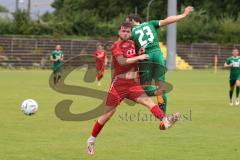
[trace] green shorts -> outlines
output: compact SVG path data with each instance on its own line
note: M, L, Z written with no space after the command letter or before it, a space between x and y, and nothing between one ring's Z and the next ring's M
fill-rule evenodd
M58 75L61 74L62 70L62 69L61 65L56 65L58 66L54 66L52 67L53 71L53 72L56 76L57 73Z
M146 49L146 54L150 55L149 56L149 59L142 61L139 63L140 75L141 84L143 84L146 82L152 82L152 80L155 80L155 82L160 81L165 81L165 77L166 69L165 61L163 57L163 55L160 49L156 47L152 49Z

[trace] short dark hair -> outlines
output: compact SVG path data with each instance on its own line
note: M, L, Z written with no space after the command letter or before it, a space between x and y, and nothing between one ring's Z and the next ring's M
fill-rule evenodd
M119 28L120 31L121 27L130 28L132 28L132 24L129 22L126 21L122 22L122 23Z
M142 21L141 17L137 14L130 14L128 17L128 18L131 22L133 20L137 22L142 23Z

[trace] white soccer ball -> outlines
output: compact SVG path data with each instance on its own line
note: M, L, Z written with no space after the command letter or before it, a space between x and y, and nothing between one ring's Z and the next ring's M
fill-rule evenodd
M26 99L28 100L24 100L21 106L21 108L22 112L26 114L27 115L31 115L37 112L38 108L38 105L36 101L32 99Z

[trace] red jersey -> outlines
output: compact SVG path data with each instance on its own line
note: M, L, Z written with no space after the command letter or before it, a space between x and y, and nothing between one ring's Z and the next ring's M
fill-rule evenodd
M96 59L96 63L99 64L104 64L106 58L107 52L104 50L96 50L95 55Z
M133 41L132 40L124 41L120 40L118 41L117 41L113 44L111 49L112 51L113 62L114 70L114 77L120 74L126 73L132 69L133 68L134 68L136 72L138 68L138 64L137 62L135 63L124 65L120 65L117 60L117 56L121 55L125 58L131 58L137 56L136 51L136 47Z

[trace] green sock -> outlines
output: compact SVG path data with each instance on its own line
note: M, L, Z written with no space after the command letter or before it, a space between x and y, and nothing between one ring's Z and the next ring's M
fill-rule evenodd
M230 90L229 93L229 97L232 101L233 91L235 90Z
M236 88L236 97L238 98L239 97L239 93L240 87L238 85Z

